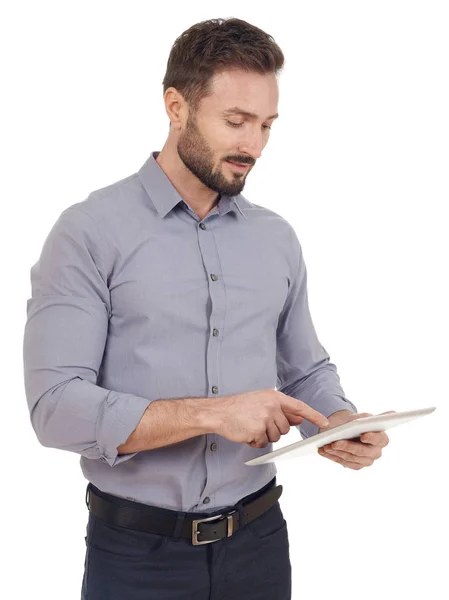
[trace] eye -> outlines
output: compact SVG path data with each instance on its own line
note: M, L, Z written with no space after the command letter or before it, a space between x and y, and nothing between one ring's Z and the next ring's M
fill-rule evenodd
M241 127L244 123L235 123L230 121L226 121L229 126L239 128L237 127ZM267 130L271 130L271 126L263 126L263 128Z

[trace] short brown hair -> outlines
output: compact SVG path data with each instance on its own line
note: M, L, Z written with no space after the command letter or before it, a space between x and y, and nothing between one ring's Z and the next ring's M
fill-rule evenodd
M201 99L211 94L211 80L214 75L224 70L239 69L257 72L261 74L272 73L278 74L284 66L284 54L271 36L257 27L241 19L230 18L228 19L213 19L200 22L192 26L181 34L174 42L168 59L166 72L163 82L163 94L170 87L176 88L188 104L193 113L197 110Z

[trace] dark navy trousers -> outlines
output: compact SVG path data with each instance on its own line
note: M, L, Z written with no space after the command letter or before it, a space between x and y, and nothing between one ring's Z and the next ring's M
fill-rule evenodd
M229 537L209 544L194 547L188 539L136 531L108 524L89 513L85 540L86 550L81 600L291 600L291 568L287 525L278 500L269 510ZM95 493L109 500L123 505L141 508L148 512L162 510L107 494L94 487ZM220 510L213 513L185 513L161 509L165 512L180 516L185 515L195 518L209 517L224 511ZM260 491L243 498L240 502L253 499Z

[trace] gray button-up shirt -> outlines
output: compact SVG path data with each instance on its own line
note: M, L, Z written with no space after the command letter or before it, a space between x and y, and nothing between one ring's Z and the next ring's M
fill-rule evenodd
M119 456L117 450L136 428L147 406L155 399L224 396L265 389L276 389L303 401L327 416L340 409L358 410L345 396L335 366L317 337L308 307L306 266L294 228L278 214L243 198L222 195L214 208L201 220L176 190L156 161L159 152L153 152L137 173L97 191L62 212L46 238L38 261L31 268L31 296L28 300L23 350L25 390L33 428L42 445L78 453L83 475L102 491L144 503L180 511L209 512L235 504L240 498L264 486L277 474L274 462L252 467L244 462L272 450L272 442L262 449L236 443L214 433L198 436L165 447ZM304 438L316 433L318 427L305 420L298 428Z

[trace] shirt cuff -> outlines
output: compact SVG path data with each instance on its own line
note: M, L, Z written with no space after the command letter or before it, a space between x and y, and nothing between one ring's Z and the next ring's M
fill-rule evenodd
M130 435L137 427L145 411L153 400L129 394L111 391L108 395L98 420L97 429L97 437L100 454L100 460L107 463L112 467L130 459L135 456L138 452L128 454L118 455L118 447L126 442Z

